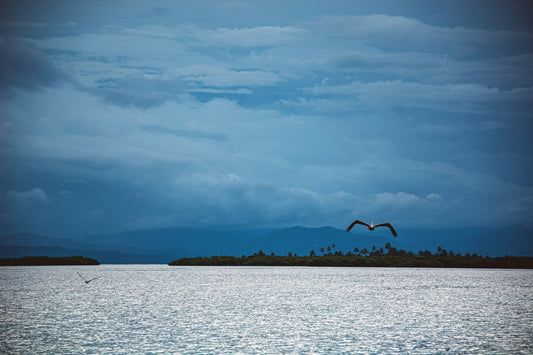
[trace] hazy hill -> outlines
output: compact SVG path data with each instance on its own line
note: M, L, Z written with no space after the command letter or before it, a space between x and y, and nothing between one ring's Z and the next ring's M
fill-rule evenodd
M179 248L164 251L141 248L121 243L118 241L115 243L100 243L92 239L87 239L89 242L83 242L75 238L71 239L67 238L56 238L31 234L18 234L0 237L0 258L10 258L28 256L50 256L57 257L79 255L98 259L101 263L165 263L170 258L175 257L175 255L188 256L192 255L189 251Z
M308 255L313 249L318 255L322 247L326 250L334 244L333 252L338 251L346 252L365 248L370 249L374 246L379 249L389 242L396 248L411 251L428 250L435 252L438 246L461 253L475 253L491 256L533 256L533 228L516 227L503 229L475 228L468 228L449 230L418 230L412 229L398 230L399 236L395 239L387 229L377 229L371 232L364 227L354 229L349 233L333 227L309 228L303 226L273 230L216 230L185 228L173 228L149 230L140 230L109 234L82 236L71 238L55 238L30 234L20 234L0 237L0 257L19 257L27 255L40 255L57 256L82 255L95 258L104 263L166 263L177 258L197 256L230 255L234 256L249 255L261 250L267 254L286 255L290 252L299 255Z
M81 255L85 257L97 259L102 263L107 264L157 264L167 262L174 255L179 255L178 253L160 254L155 253L151 254L147 253L143 254L128 254L115 251L99 251L80 249L73 249L50 246L27 247L21 246L10 246L0 245L0 258L18 258L26 256L40 256L61 257Z

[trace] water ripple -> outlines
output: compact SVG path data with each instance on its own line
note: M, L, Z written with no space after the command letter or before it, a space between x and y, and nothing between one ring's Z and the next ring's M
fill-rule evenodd
M533 270L519 270L364 268L171 267L160 265L94 266L0 267L0 354L98 353L131 354L161 353L304 354L420 354L533 353ZM77 270L89 277L102 277L87 285L76 275Z

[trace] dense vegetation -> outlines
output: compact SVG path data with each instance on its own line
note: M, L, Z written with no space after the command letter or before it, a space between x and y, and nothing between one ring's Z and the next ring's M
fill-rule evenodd
M499 257L485 257L475 254L469 254L463 255L446 250L439 247L438 253L434 254L426 250L416 253L399 250L387 244L387 253L381 247L378 251L375 247L371 251L354 249L354 253L350 252L345 254L338 252L332 253L329 246L327 254L321 249L323 255L318 255L312 250L309 256L300 256L290 253L286 256L278 256L273 254L267 255L261 251L252 255L239 257L227 256L200 257L194 258L183 258L175 260L168 264L172 266L181 265L230 266L328 266L351 267L426 267L465 268L510 268L533 269L533 257L515 257L511 256Z
M99 265L100 263L98 260L81 256L58 257L38 256L24 256L26 257L14 258L10 258L0 259L0 266L26 266L49 265Z

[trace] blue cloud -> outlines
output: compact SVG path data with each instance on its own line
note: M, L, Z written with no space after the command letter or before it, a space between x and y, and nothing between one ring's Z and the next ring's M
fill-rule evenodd
M67 80L67 76L58 68L49 56L32 44L23 40L9 36L0 36L0 87L1 91L5 92L14 88L33 89L54 85L62 81Z
M154 78L150 78L131 76L124 77L99 79L95 87L84 87L83 89L102 98L107 102L121 106L131 106L141 108L147 108L160 105L168 100L180 100L180 95L184 93L185 89L181 79L169 80Z
M142 129L148 132L159 134L166 134L173 135L178 137L193 138L198 138L216 140L223 140L228 139L224 135L220 134L205 132L197 130L191 130L177 129L155 125L143 125Z
M488 6L465 2L403 3L401 7L387 2L366 3L342 2L290 2L282 15L272 3L182 2L131 3L118 0L99 4L80 2L81 11L61 4L52 9L25 12L17 4L1 14L2 87L11 93L0 98L0 169L10 173L0 177L0 198L12 200L39 187L47 196L46 209L36 208L28 215L8 204L1 204L0 225L15 231L81 232L167 226L233 226L342 225L353 217L371 220L383 215L400 226L435 226L457 221L466 225L530 224L533 207L531 96L533 91L531 16L520 2L511 3L505 13L495 1ZM475 18L471 16L473 4L479 5Z

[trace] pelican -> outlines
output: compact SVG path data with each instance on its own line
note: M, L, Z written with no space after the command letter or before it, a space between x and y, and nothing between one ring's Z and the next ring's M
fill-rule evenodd
M373 221L370 225L364 222L357 220L356 220L345 230L348 232L352 229L355 224L360 224L368 227L368 229L372 231L373 230L377 227L388 227L391 231L394 237L397 237L397 233L394 229L391 224L387 223L378 224L374 225Z
M88 280L83 277L79 272L76 273L83 279L86 284L89 284L90 282L95 280L99 278L100 277L93 278Z

